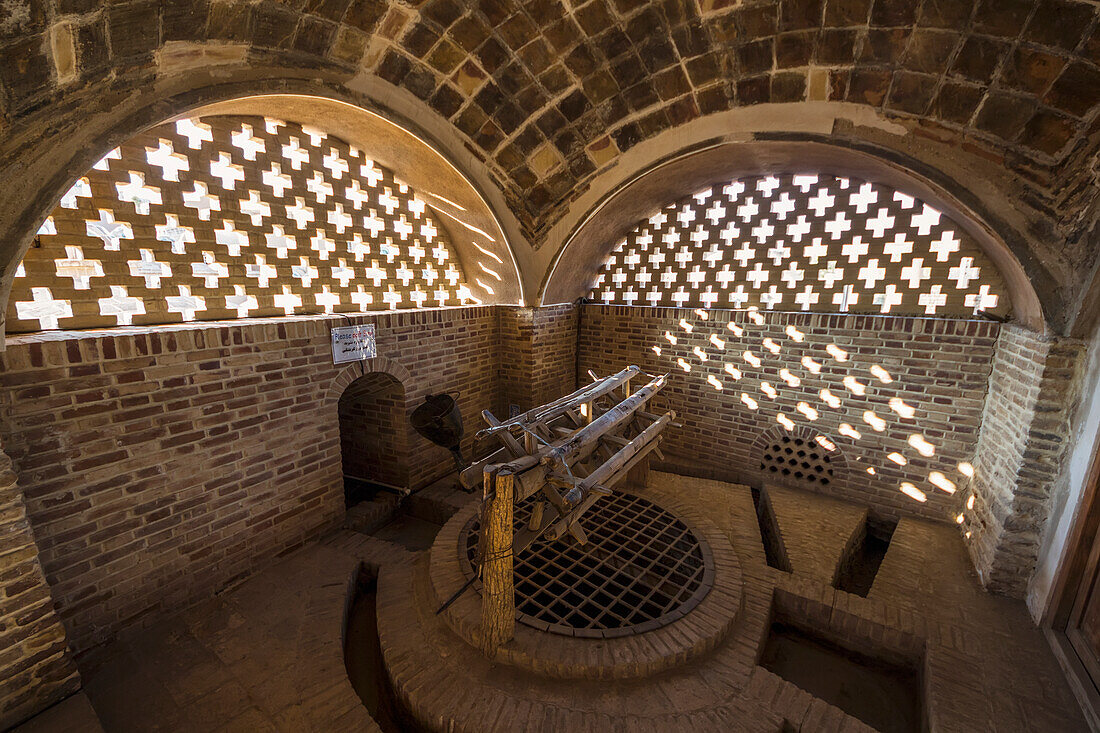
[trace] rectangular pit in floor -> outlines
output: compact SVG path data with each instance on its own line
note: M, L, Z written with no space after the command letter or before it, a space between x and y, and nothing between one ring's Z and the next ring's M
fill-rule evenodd
M823 631L804 621L783 613L775 613L771 622L759 662L761 666L801 689L884 733L922 733L926 730L923 700L923 687L918 660L886 651L880 654L871 651L867 642L848 643L833 629Z

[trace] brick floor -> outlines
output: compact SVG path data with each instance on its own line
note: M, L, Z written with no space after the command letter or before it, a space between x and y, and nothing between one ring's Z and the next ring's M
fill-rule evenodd
M383 541L342 530L290 556L230 592L149 629L119 640L86 678L86 690L106 731L174 730L179 731L282 731L379 730L347 680L343 654L343 633L346 607L361 564L373 566L405 559L406 551Z
M434 614L438 599L433 582L443 563L422 557L412 564L384 567L379 582L379 633L398 695L422 723L454 731L539 730L551 719L557 729L590 730L623 730L869 730L867 726L757 665L773 612L783 613L856 650L887 659L920 659L929 729L948 731L1085 730L1084 722L1041 634L1031 626L1022 604L986 594L979 587L954 527L909 518L901 521L867 599L832 588L837 565L867 515L865 509L814 494L774 488L768 490L793 571L788 574L766 566L749 488L705 480L654 473L646 495L667 506L692 504L726 533L740 560L744 587L739 607L728 609L736 618L723 640L709 652L655 675L641 668L634 678L569 680L574 675L551 666L534 672L529 664L508 665L518 651L511 647L492 664L461 637L470 633L452 616ZM554 658L559 641L547 636L539 650ZM454 547L449 525L436 541ZM529 645L518 632L514 647ZM464 522L462 511L452 522Z
M344 529L295 553L226 594L145 631L119 640L85 676L87 693L105 731L288 731L377 730L348 683L343 660L343 627L350 593L362 565L379 572L379 626L389 668L400 696L421 721L435 729L487 732L499 730L612 731L865 731L869 728L756 664L773 612L778 610L877 655L921 655L929 729L941 731L1075 731L1087 729L1056 662L1020 603L982 593L953 527L916 520L901 520L867 599L836 590L831 584L837 561L863 517L863 509L812 494L771 489L771 500L794 572L787 574L766 565L748 488L654 472L648 492L658 502L696 506L728 539L740 564L742 587L732 625L713 649L661 673L625 679L566 679L485 659L434 612L439 602L429 580L429 553L411 553L395 544Z

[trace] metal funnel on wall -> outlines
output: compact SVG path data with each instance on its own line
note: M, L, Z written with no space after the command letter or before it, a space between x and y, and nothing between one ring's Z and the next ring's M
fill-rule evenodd
M450 394L443 393L426 397L423 403L414 409L409 418L414 429L423 437L435 444L448 449L454 458L456 469L460 472L467 466L461 452L460 443L463 433L461 414L455 398Z

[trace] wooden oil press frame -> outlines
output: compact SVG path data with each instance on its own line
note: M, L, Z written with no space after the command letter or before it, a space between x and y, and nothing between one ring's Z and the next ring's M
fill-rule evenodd
M555 540L569 534L582 545L588 540L578 520L599 499L620 483L644 487L648 473L648 457L653 452L662 457L658 447L666 427L676 418L673 411L657 414L644 409L667 382L669 375L645 376L638 366L630 366L609 377L598 378L590 372L594 382L575 392L503 422L486 410L481 413L488 425L477 437L493 437L501 444L497 452L461 471L461 482L471 490L479 482L484 487L479 556L482 584L482 646L489 655L514 635L515 607L513 580L513 557L539 538ZM513 506L538 494L537 502L527 527L516 533L513 527ZM646 384L631 394L631 383L640 376L652 377Z

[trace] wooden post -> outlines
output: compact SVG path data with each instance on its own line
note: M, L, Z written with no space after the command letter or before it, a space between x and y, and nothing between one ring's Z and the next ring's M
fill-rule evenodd
M494 657L498 647L513 638L515 623L515 605L513 581L513 513L514 479L513 474L485 472L484 477L484 492L487 497L495 490L495 495L484 503L481 524L481 548L483 595L481 628L483 651L490 657Z

